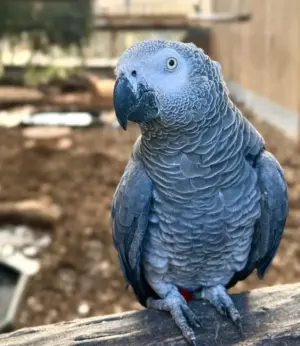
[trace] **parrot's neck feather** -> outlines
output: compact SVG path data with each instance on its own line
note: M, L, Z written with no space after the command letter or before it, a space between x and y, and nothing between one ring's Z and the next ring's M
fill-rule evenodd
M171 126L159 121L154 121L148 124L141 127L141 143L153 152L159 151L161 153L165 151L168 152L173 152L178 151L179 147L182 149L189 144L189 139L191 135L191 132L197 133L198 138L202 129L195 129L198 125L195 122L179 126Z
M182 114L180 121L174 121L174 117L171 116L160 119L155 119L148 123L141 124L141 144L152 152L167 153L173 152L184 151L191 152L193 145L198 147L203 145L207 147L209 141L211 147L215 145L222 135L223 134L219 133L222 129L222 122L224 118L235 118L237 110L233 103L223 99L224 102L219 103L203 116L199 115L200 113L187 112L184 116Z

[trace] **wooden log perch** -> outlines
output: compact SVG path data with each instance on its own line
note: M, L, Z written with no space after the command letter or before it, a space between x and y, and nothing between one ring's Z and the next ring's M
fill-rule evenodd
M300 345L300 284L277 286L254 290L249 293L233 294L232 297L241 314L245 335L244 339L239 335L234 327L226 318L219 315L208 303L201 301L194 301L189 304L203 321L203 328L196 328L197 344L205 346L227 346L231 345L240 346L283 346ZM11 346L48 346L53 345L68 346L73 346L145 345L151 346L162 345L187 345L168 313L156 311L151 309L144 310L100 317L82 319L45 326L23 329L0 336L0 345Z

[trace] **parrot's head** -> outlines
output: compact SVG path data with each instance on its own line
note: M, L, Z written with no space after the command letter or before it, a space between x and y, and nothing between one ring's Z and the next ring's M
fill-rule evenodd
M187 44L175 41L155 40L149 40L136 43L127 49L121 56L116 68L116 81L114 89L114 105L117 118L122 128L126 130L127 120L143 124L159 118L167 125L187 123L194 117L203 118L213 111L223 94L228 94L222 78L220 64L210 59L202 50L191 43Z

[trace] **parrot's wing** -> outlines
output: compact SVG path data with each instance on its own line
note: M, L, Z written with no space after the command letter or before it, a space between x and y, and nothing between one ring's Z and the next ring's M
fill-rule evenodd
M273 259L277 250L282 237L285 224L288 213L288 199L287 186L283 171L281 167L273 155L264 150L254 163L254 167L258 176L258 182L261 192L261 216L256 225L253 237L250 255L246 267L240 272L236 273L228 285L228 287L234 286L237 281L244 280L255 269L257 269L258 278L262 279Z
M145 234L147 228L153 189L152 182L146 173L141 162L131 157L114 195L112 210L112 228L114 245L117 249L122 271L127 281L127 284L131 285L135 293L141 304L145 306L147 298L155 294L147 283L141 270L142 245Z

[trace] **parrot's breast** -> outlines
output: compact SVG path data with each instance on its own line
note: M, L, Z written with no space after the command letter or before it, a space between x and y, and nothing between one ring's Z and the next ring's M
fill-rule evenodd
M248 259L255 225L261 214L260 195L256 172L253 166L253 158L263 149L264 143L261 137L242 116L236 107L226 106L221 116L218 112L211 119L210 125L202 128L195 123L190 123L187 133L170 130L168 139L156 137L142 139L137 149L154 187L152 208L144 243L143 256L143 265L147 275L157 276L162 280L176 283L179 287L194 290L202 286L209 286L219 284L226 285L235 273L243 269Z
M162 158L159 162L165 163L155 167L155 170L149 169L148 173L154 183L153 202L144 244L144 268L162 277L164 281L176 283L180 287L191 290L195 290L202 286L207 286L219 284L226 285L230 280L234 273L244 268L250 251L255 222L260 217L260 192L257 186L257 177L255 172L246 160L238 154L235 158L236 167L232 164L233 160L229 159L218 165L218 171L215 175L210 171L199 165L198 175L196 169L187 177L188 173L179 167L185 159L183 155L177 158Z

